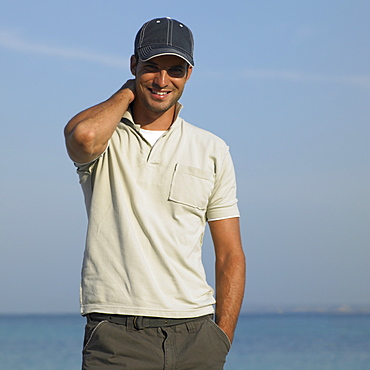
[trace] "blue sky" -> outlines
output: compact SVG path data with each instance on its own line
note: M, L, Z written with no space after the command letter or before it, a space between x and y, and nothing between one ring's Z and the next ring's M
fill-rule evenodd
M130 77L128 65L136 32L145 21L158 16L169 16L180 20L192 29L195 37L195 69L183 96L183 118L222 137L230 146L237 173L243 240L248 259L248 282L243 310L263 306L267 307L351 305L370 306L370 174L370 62L370 3L366 1L228 1L189 1L185 3L105 0L51 2L38 0L7 2L1 0L0 25L0 96L1 100L0 175L0 312L78 312L78 293L86 223L83 199L74 168L65 152L62 131L67 121L80 110L106 99ZM210 281L213 285L212 248L209 236L205 240L204 259Z

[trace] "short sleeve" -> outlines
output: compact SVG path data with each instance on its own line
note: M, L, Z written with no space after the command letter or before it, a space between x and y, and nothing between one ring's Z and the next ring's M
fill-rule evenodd
M209 199L207 210L207 220L222 219L234 217L239 217L238 201L236 195L236 180L233 162L228 148L227 146L222 160L218 165L216 162L215 175L215 185Z

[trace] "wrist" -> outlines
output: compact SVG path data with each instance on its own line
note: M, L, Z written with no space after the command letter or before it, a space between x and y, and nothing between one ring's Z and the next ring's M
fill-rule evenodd
M117 98L123 105L123 103L127 105L127 106L134 100L135 96L131 89L127 88L122 88L115 94L115 98Z
M219 327L225 334L228 338L231 344L233 342L234 334L234 329L233 329L228 326L224 326L217 323L216 323Z
M121 88L117 93L118 94L128 102L129 105L135 98L135 80L128 80Z

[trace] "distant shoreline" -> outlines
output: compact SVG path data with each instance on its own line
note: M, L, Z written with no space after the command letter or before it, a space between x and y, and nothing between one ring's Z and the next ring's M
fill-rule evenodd
M327 314L350 315L361 314L366 315L370 314L370 306L359 306L340 305L336 306L316 306L312 307L298 306L280 307L282 306L270 307L262 307L253 306L249 308L243 310L242 314Z
M314 306L310 307L306 306L253 306L245 308L241 313L241 315L261 315L265 314L280 315L297 314L295 315L304 314L352 315L370 315L370 306L359 306L340 305L336 306ZM14 316L12 317L41 316L55 316L64 317L73 316L82 317L78 311L74 312L6 312L0 313L0 317L7 317Z

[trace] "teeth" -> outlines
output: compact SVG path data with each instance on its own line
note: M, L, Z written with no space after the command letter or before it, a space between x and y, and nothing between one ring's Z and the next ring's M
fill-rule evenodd
M168 94L168 92L161 92L153 90L152 91L153 93L158 95L163 96Z

